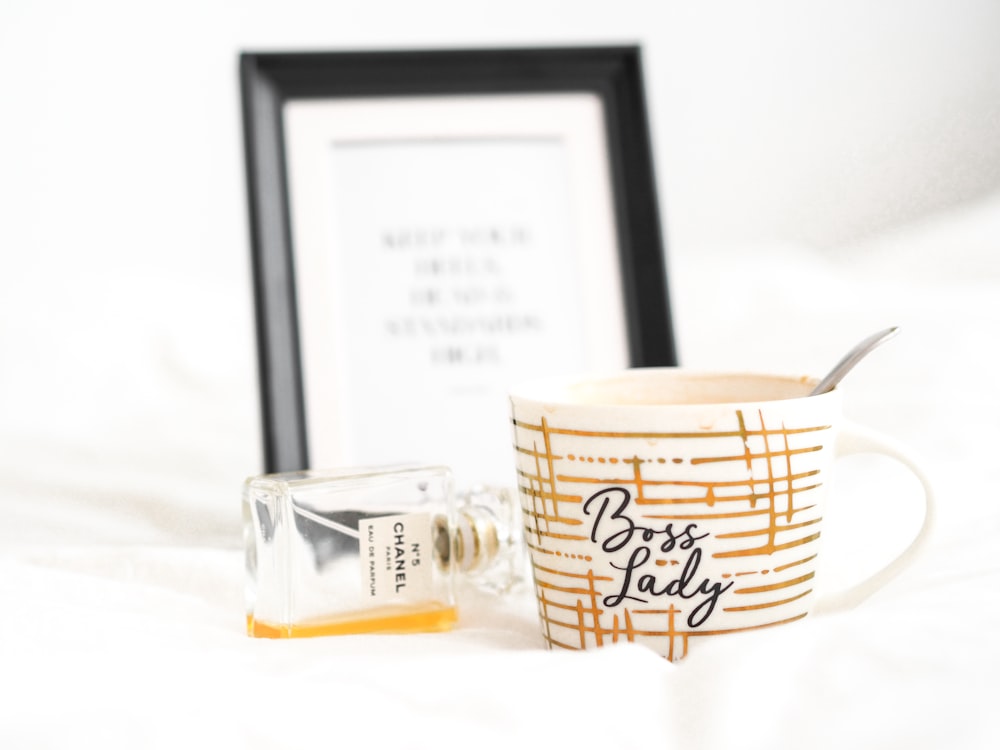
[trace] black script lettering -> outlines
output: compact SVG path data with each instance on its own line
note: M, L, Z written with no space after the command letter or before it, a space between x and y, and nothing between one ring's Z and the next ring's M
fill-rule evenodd
M626 514L632 497L626 488L612 487L601 491L591 496L584 504L583 511L585 515L591 515L591 504L596 501L600 503L590 535L591 541L601 544L602 550L606 552L615 552L625 547L637 532L641 537L642 541L649 542L661 535L662 539L659 545L659 550L664 553L672 551L677 544L683 551L692 548L696 541L708 537L708 533L696 535L697 524L689 524L677 534L672 523L668 523L661 530L638 525ZM599 530L609 507L614 501L616 495L619 499L619 504L611 513L605 526L611 526L610 533L600 541Z
M625 566L610 563L611 568L624 572L617 593L605 596L602 601L606 607L616 607L626 600L647 603L653 597L678 597L685 600L704 597L688 614L687 621L689 627L695 628L704 624L713 612L722 594L735 584L731 581L724 584L703 577L698 582L698 572L702 559L702 549L695 544L700 540L709 537L708 533L698 533L698 524L690 523L678 532L670 522L659 528L637 524L628 513L632 497L628 490L622 487L611 487L596 493L586 500L583 506L583 514L594 517L589 539L607 553L619 552L631 544L632 548ZM654 546L663 554L678 549L690 552L679 575L675 577L658 578L655 572L648 572L644 568L652 558Z
M618 606L625 599L646 603L648 600L627 594L630 587L632 575L633 571L647 562L651 554L648 548L640 546L634 550L627 564L624 568L611 563L611 566L619 570L624 570L625 574L620 591L616 595L604 597L603 602L605 606L612 607Z
M693 584L701 561L702 554L700 548L695 548L688 558L680 575L665 582L659 580L654 573L645 573L637 577L635 587L637 591L653 597L664 596L673 596L685 599L692 599L699 596L706 596L689 614L687 621L689 627L696 628L703 624L712 613L722 593L733 586L733 581L723 584L704 578L697 584ZM626 599L646 603L650 600L629 593L636 571L650 559L651 555L647 547L639 546L632 553L626 566L622 567L611 563L612 567L625 571L620 590L617 594L604 597L603 602L608 608L617 606Z
M591 530L590 538L592 542L601 544L602 549L606 552L612 552L622 548L629 540L634 529L634 524L625 516L625 525L601 543L598 538L598 528L614 495L620 495L621 499L619 506L611 516L612 520L622 517L622 512L629 502L631 497L629 492L623 488L618 487L603 490L593 495L584 503L583 509L584 515L591 515L591 504L598 500L601 504ZM624 534L625 538L619 542L614 541Z

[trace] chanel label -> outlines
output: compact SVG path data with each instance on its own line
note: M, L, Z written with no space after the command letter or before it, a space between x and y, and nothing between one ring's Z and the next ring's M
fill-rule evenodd
M432 592L432 521L429 514L419 513L378 517L363 521L360 528L360 553L363 600L370 605L396 604L428 598Z

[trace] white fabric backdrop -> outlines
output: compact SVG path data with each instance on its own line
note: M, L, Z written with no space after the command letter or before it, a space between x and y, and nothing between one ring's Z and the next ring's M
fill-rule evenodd
M723 251L677 262L674 270L710 293L678 293L682 331L697 364L766 363L820 368L860 334L889 321L904 325L904 333L852 375L846 403L856 419L887 430L919 451L939 493L939 519L928 553L884 590L857 609L714 643L674 666L635 646L576 655L543 651L528 587L498 602L466 589L459 629L444 635L331 638L292 642L254 641L243 635L241 555L235 538L236 477L227 513L184 496L195 482L97 471L5 497L4 552L0 558L0 652L3 662L0 737L12 746L151 746L279 747L345 732L376 747L393 745L403 732L419 745L505 747L551 741L589 747L943 747L992 748L1000 738L996 721L1000 571L994 551L1000 524L993 481L1000 404L988 376L993 356L987 345L1000 319L997 297L1000 275L971 248L999 240L1000 199L975 210L915 231L869 245L863 264L835 262L785 248ZM838 561L840 583L885 559L912 529L848 532L829 529L827 562ZM915 504L917 489L886 467L863 462L845 467L836 488L854 503ZM917 262L890 277L871 271L931 238L968 250L969 270L925 276ZM749 289L765 303L745 315L743 329L719 332L717 310ZM104 437L110 447L127 448L131 436ZM878 300L867 309L858 300Z

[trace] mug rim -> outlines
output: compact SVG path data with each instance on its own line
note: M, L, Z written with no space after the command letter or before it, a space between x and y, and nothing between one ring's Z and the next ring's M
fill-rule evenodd
M610 371L554 375L515 382L508 386L507 390L510 401L551 406L593 409L612 409L635 410L658 408L674 410L726 406L751 406L800 401L808 398L813 404L839 397L837 388L816 396L809 395L820 379L814 376L761 370L709 369L669 366L665 367L634 367ZM737 398L712 398L658 401L646 399L639 401L606 401L594 398L572 397L573 388L583 389L588 386L609 386L616 381L638 383L665 376L678 381L685 381L718 386L725 382L739 381L744 385L750 380L758 385L785 386L794 391L777 397L750 396Z

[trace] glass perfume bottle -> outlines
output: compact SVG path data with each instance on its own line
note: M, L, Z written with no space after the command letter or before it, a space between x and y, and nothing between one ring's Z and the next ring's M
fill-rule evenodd
M520 578L522 557L512 493L504 489L483 487L455 494L450 469L439 466L391 466L330 471L307 471L255 476L244 482L243 499L248 634L255 637L283 638L375 632L403 633L448 630L457 622L456 576L464 575L479 586L502 593Z

